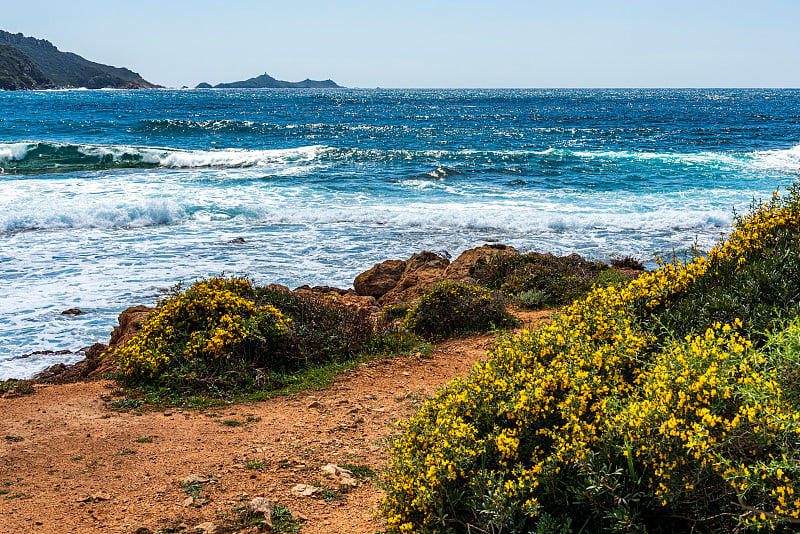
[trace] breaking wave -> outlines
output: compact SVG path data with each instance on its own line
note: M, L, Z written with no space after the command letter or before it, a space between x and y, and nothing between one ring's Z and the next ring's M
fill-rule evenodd
M800 165L800 144L791 148L741 153L708 152L680 153L632 151L575 151L557 148L533 151L425 150L344 148L313 145L294 148L254 150L231 148L212 150L202 150L116 145L68 144L67 143L43 142L0 143L0 173L23 174L66 172L120 168L188 168L219 167L224 168L271 167L312 163L408 163L435 166L434 170L415 177L438 180L464 173L452 167L478 169L495 165L525 165L534 167L556 161L573 161L577 163L607 162L661 165L667 167L699 167L722 169L796 170Z
M27 174L51 172L67 172L121 168L155 168L248 167L300 163L313 160L322 146L313 146L285 149L261 150L230 149L210 150L187 150L167 148L116 145L67 144L48 142L31 142L27 143L0 143L0 173L16 173Z

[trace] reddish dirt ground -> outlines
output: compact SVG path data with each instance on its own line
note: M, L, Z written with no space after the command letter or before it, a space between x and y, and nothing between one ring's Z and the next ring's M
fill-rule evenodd
M412 414L420 402L454 377L467 374L475 361L496 344L496 336L485 335L451 340L438 346L430 358L401 357L371 362L344 374L328 389L275 398L264 402L226 405L202 410L132 411L123 413L109 408L118 387L110 380L38 386L32 395L0 399L0 533L141 533L169 528L189 532L197 525L210 521L220 527L226 525L225 517L235 517L235 508L261 495L305 517L302 534L372 534L383 529L379 512L380 490L373 478L362 478L361 485L344 495L333 492L317 497L303 497L291 492L296 484L313 484L331 488L332 482L320 468L326 464L367 466L379 473L386 463L386 442L396 431L396 423ZM210 480L196 485L198 499L192 501L181 483L191 475L211 475ZM548 316L548 312L524 312L519 315L528 326ZM237 421L239 426L229 426L222 421Z

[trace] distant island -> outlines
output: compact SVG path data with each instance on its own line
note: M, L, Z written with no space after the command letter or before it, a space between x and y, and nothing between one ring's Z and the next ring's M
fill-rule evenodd
M330 79L320 81L308 79L298 82L290 82L276 79L266 73L256 77L241 81L226 83L221 83L214 86L205 82L198 84L196 88L201 89L208 89L213 88L217 89L238 88L343 88L339 85Z
M25 36L21 33L15 34L0 30L0 89L9 90L29 90L59 88L84 88L93 89L110 88L129 89L152 88L161 87L145 80L138 74L126 68L115 67L93 62L73 53L59 51L50 41Z

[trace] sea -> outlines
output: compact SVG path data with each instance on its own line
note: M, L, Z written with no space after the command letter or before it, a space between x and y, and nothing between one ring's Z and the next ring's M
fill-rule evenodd
M107 341L121 311L137 304L154 305L172 285L218 274L248 276L257 283L351 287L355 276L378 262L429 250L456 257L461 251L488 243L503 243L524 251L576 253L596 261L631 256L652 267L656 258L684 254L693 247L707 251L753 203L800 179L800 90L754 89L634 89L426 90L343 89L339 90L185 90L0 92L0 379L27 378L51 364L81 360L80 347ZM75 307L84 315L61 314Z

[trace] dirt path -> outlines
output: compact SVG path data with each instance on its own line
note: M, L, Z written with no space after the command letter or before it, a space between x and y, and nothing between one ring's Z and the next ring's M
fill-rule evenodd
M342 375L329 389L259 402L196 410L121 413L108 408L117 387L108 381L42 386L32 395L0 400L0 533L109 533L179 532L208 521L220 526L253 497L264 496L307 518L300 532L310 534L371 534L382 529L378 508L380 492L372 478L364 476L359 487L343 495L333 490L316 497L302 497L291 491L298 484L320 485L332 490L332 482L320 468L326 464L366 466L378 472L385 464L385 442L394 432L396 422L412 414L419 402L453 377L467 374L473 363L495 344L494 336L478 336L445 342L428 358L401 358L372 362ZM547 316L547 312L523 313L526 324ZM182 483L191 475L201 475L201 481L188 488Z

